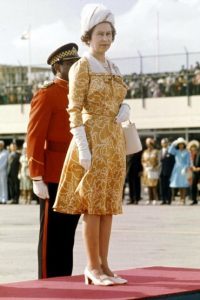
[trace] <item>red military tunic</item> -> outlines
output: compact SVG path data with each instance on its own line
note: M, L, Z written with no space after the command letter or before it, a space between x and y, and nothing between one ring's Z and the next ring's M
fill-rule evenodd
M69 126L68 114L66 110L68 103L68 82L57 77L51 84L39 90L33 98L31 102L31 108L27 134L27 152L29 163L30 176L33 178L38 176L42 176L45 182L49 182L58 183L59 181L66 153L72 137Z

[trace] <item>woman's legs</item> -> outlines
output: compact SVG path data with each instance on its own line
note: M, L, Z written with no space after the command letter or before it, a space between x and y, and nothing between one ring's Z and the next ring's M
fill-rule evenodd
M149 200L151 203L154 199L153 196L154 198L153 191L153 187L149 186L148 185L148 190Z
M123 284L127 283L127 280L119 277L113 274L108 265L108 261L107 260L108 256L109 244L110 237L112 224L112 215L108 215L102 216L85 214L83 218L83 237L84 239L88 263L84 273L85 275L85 281L87 285L91 283L99 285L104 285Z
M153 200L158 200L157 186L155 186L153 187L152 188Z
M94 270L94 273L98 274L104 273L110 276L114 275L110 270L108 266L108 261L107 261L109 246L110 237L112 224L112 215L99 216L95 215L91 215L85 214L83 218L83 236L85 244L87 258L88 264L88 270Z
M185 204L186 196L186 188L181 188L179 189L180 193L180 201L184 204Z
M109 276L113 276L114 275L110 269L109 270L108 262L107 257L108 259L108 254L110 237L112 224L112 215L104 215L106 216L101 216L100 221L100 226L99 245L99 250L101 266L104 273Z
M100 247L99 248L100 228L100 216L96 215L92 215L86 214L83 217L83 237L85 245L87 260L87 266L89 270L94 272L95 275L99 275L103 272L101 270L100 259L100 255L99 251Z

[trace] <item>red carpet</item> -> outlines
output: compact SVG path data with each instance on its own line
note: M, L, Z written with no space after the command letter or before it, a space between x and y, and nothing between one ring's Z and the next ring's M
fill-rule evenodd
M104 287L91 285L87 286L84 284L82 275L76 276L45 279L5 284L0 284L0 300L10 300L14 299L21 300L52 300L75 299L105 299L113 300L136 299L200 299L200 269L171 268L169 267L152 267L148 268L142 268L118 271L118 273L128 280L128 285ZM197 296L193 298L192 294ZM192 295L188 297L187 295Z

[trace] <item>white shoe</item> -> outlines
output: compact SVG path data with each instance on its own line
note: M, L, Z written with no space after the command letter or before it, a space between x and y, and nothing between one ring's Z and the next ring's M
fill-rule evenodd
M116 274L115 273L113 277L110 276L109 278L113 281L113 283L117 285L117 284L121 285L119 284L126 284L128 281L125 279L121 277Z
M148 205L150 204L150 201L148 199L145 204Z
M85 280L85 284L87 285L91 284L98 285L107 286L114 285L114 283L110 278L110 277L104 274L101 275L97 277L90 271L89 272L88 268L85 268L84 272Z

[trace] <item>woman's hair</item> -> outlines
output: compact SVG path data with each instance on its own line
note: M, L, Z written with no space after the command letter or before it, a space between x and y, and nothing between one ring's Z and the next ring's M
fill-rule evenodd
M98 25L102 23L109 23L111 27L112 31L112 41L114 41L116 33L116 31L112 23L108 22L103 22L99 23L90 29L89 31L85 32L85 34L81 36L81 41L85 43L87 45L89 45L89 40L90 42L91 38L94 28Z
M148 137L148 139L147 137L145 141L146 145L150 145L154 146L155 144L155 142L153 138Z

